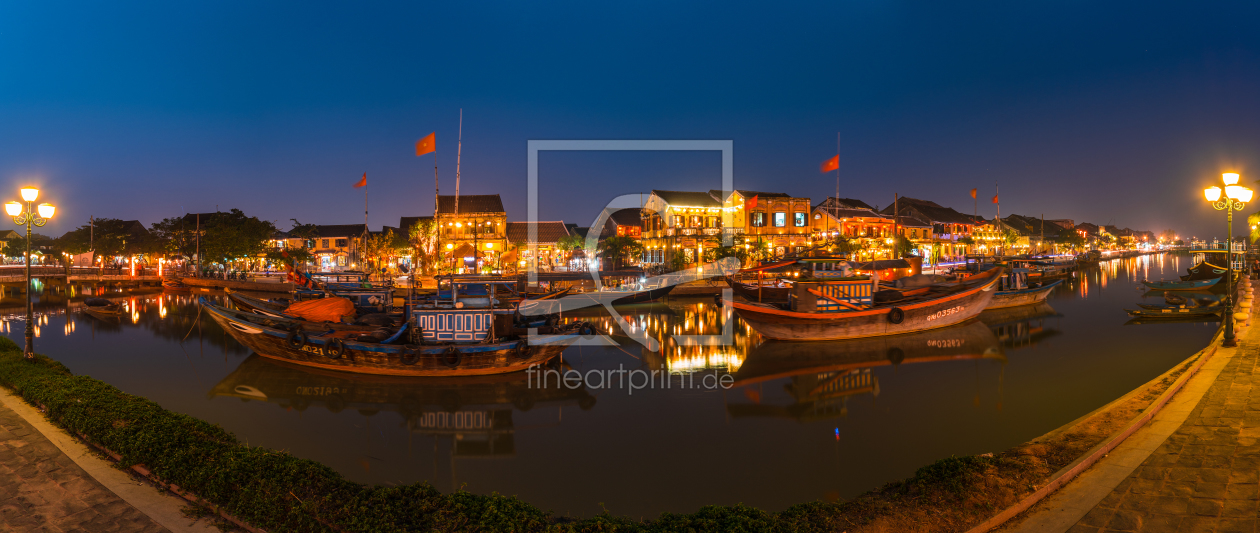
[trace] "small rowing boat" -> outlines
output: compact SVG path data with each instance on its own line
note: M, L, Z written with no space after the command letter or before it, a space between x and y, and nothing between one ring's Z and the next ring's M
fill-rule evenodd
M119 319L124 312L122 304L113 302L100 298L86 298L84 302L83 310L90 315L99 319L108 320Z
M1125 310L1132 318L1150 319L1181 318L1200 318L1219 317L1223 309L1215 307L1168 307L1156 309Z
M1052 291L1064 281L1060 279L1048 282L1029 282L1030 271L1025 268L1013 268L1010 272L1002 276L999 289L985 309L995 309L1028 305L1044 302Z
M1142 283L1149 288L1153 290L1200 290L1209 288L1217 284L1223 278L1221 277L1207 279L1183 281L1151 281L1143 280Z

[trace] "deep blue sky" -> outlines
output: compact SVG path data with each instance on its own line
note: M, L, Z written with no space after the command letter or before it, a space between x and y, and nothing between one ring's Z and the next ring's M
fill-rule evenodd
M0 199L14 198L21 183L38 182L62 211L45 232L56 236L93 216L154 220L189 212L237 207L288 228L288 219L330 224L362 221L362 192L349 186L367 171L373 228L433 210L433 158L413 156L414 140L436 130L443 194L453 192L459 108L465 113L461 193L502 193L511 219L524 219L527 139L733 139L737 187L822 198L834 191L834 175L820 175L817 166L841 145L841 194L885 206L895 193L933 200L969 213L971 187L981 188L981 210L991 215L994 182L1001 183L1002 211L1199 235L1223 235L1223 217L1204 203L1199 191L1224 170L1240 170L1248 182L1260 176L1260 40L1253 27L1260 10L1242 3L1060 2L831 2L814 5L721 2L535 3L423 4L231 2L9 2L0 4L0 180ZM719 185L719 158L714 154L550 153L542 157L543 217L587 225L608 198L654 188L705 190Z

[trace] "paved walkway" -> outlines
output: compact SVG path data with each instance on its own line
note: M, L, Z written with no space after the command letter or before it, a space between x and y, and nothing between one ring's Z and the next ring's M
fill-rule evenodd
M19 415L4 405L0 405L0 532L126 532L170 532L103 486Z
M1260 515L1260 361L1260 331L1248 331L1231 358L1183 424L1170 436L1125 479L1070 529L1069 533L1136 532L1257 532L1257 519Z

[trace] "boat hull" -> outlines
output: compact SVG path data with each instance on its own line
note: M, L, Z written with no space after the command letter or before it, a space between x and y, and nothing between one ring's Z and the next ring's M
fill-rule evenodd
M730 277L726 278L728 284L733 290L735 295L740 296L750 301L769 302L789 302L790 288L784 287L761 287L759 291L757 285L738 282Z
M742 318L756 331L769 339L795 341L837 340L902 334L946 327L964 322L980 314L993 298L999 278L995 271L990 271L988 280L954 294L900 306L892 306L859 311L830 313L798 313L733 301L733 306ZM904 316L900 323L891 322L891 312L894 308L903 310Z
M1028 305L1044 302L1052 291L1064 281L1062 280L1057 280L1038 288L996 292L986 309L996 309Z
M306 343L296 347L287 340L290 332L239 319L227 310L211 304L202 304L207 313L235 339L263 357L312 368L366 374L404 376L467 376L500 374L523 371L535 365L541 365L560 355L566 346L577 339L577 334L550 337L548 344L531 345L524 339L493 343L402 346L344 341L344 354L336 359L323 355L324 346L334 337L309 336ZM460 353L458 364L450 365L443 361L452 348ZM414 364L403 362L406 350L409 358L414 357Z
M1155 290L1173 291L1178 290L1200 290L1210 288L1218 283L1222 278L1217 278L1213 279L1184 281L1145 281L1141 282L1150 289Z

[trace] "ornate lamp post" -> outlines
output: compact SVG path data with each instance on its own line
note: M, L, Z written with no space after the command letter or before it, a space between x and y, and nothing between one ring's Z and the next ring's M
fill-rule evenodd
M24 356L28 359L34 359L33 343L34 331L31 293L32 289L31 262L31 228L32 224L38 227L43 227L55 212L55 207L47 203L40 204L32 210L32 203L38 198L39 189L31 187L21 188L20 193L25 205L16 201L5 203L5 209L17 225L25 225L27 246L26 255L26 320Z
M1233 266L1232 258L1233 254L1232 217L1233 210L1241 211L1253 196L1253 191L1245 187L1238 186L1239 177L1238 173L1224 173L1222 177L1225 185L1224 194L1222 199L1222 189L1215 185L1204 190L1205 198L1218 210L1225 210L1227 214L1227 272L1226 276L1227 284L1226 306L1224 312L1225 327L1223 345L1228 347L1237 346L1233 326L1233 299L1234 295Z

